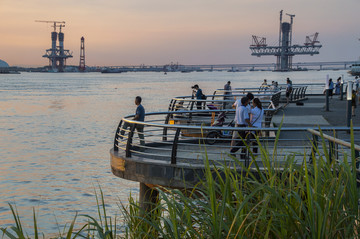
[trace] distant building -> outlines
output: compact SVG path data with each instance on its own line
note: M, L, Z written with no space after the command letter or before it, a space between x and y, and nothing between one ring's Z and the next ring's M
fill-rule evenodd
M0 73L9 73L9 67L8 63L0 59Z

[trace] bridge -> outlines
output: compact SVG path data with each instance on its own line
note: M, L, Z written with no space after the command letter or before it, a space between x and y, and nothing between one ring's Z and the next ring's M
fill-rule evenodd
M187 69L195 71L230 71L235 69L244 70L276 70L276 63L245 63L243 64L204 64L194 65L196 64L183 65L184 69ZM304 68L318 70L333 69L339 70L341 69L345 70L349 70L351 65L356 63L356 61L333 61L329 62L324 61L320 62L302 62L292 63L293 70L306 69ZM116 69L128 71L164 71L164 65L151 65L147 66L141 65L142 66L134 65L129 65L127 66L107 66L106 68L112 69Z

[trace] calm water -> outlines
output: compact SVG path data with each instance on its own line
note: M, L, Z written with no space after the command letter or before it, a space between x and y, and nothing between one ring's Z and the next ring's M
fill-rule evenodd
M324 82L327 74L334 79L342 75L350 79L344 71L310 71L308 72L276 73L270 72L242 72L236 73L218 72L170 73L166 75L159 73L126 73L122 74L80 73L55 74L51 73L23 73L19 75L0 75L0 227L14 223L7 202L15 203L22 218L26 224L31 222L33 206L39 214L38 222L44 232L56 232L55 217L61 225L72 220L76 212L96 215L96 200L94 196L94 188L100 185L104 192L109 211L114 213L118 208L116 204L119 200L126 203L130 193L138 195L138 183L123 180L112 175L109 164L109 151L112 146L115 130L120 118L135 111L134 98L137 94L143 97L143 104L147 112L166 110L171 97L190 94L192 85L197 83L205 94L210 94L217 88L221 88L230 79L233 87L258 87L264 78L284 83L287 76L295 83Z

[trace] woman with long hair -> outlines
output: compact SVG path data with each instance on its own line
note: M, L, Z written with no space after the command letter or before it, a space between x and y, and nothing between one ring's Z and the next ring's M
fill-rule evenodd
M264 109L262 108L262 104L259 98L254 98L252 104L253 102L253 107L250 112L250 121L252 126L257 128L261 128L264 114ZM253 153L257 154L258 150L256 141L254 141L253 146ZM254 133L258 136L260 136L260 131L257 131ZM252 140L256 140L255 135L252 137Z
M251 109L250 116L250 121L254 128L255 127L260 128L262 127L262 123L264 112L261 101L260 102L259 98L254 98L252 104L253 102L253 108Z

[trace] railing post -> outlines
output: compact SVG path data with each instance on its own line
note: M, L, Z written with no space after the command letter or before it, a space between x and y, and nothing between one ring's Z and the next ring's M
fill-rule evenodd
M341 83L340 86L340 100L343 100L343 83Z
M118 149L118 143L117 145L118 138L120 131L121 126L122 124L122 120L120 120L119 124L116 131L114 141L114 151L118 151L119 147Z
M181 130L180 128L177 128L174 138L173 144L172 146L171 163L172 164L176 164L177 156L177 149L179 138L179 137Z
M313 134L312 139L313 137L312 141L312 145L310 158L309 163L312 164L316 157L315 158L316 151L318 147L318 136Z
M163 139L161 140L166 141L167 139L167 131L168 127L164 127L163 132ZM165 119L165 123L164 121L165 124L169 124L170 116L171 114L168 113Z
M335 144L335 159L338 160L339 158L339 144ZM335 138L338 138L338 133L339 132L335 131Z
M170 109L173 109L173 100L172 98L169 104L168 110L171 111L173 111Z
M296 92L295 101L296 99L296 101L300 99L300 97L301 87L299 87Z
M130 131L128 135L128 139L126 147L126 157L131 157L132 141L133 137L136 124L132 124L130 128Z
M355 150L355 154L356 164L356 169L359 169L360 161L360 151Z
M325 104L325 111L329 111L329 89L326 89L326 93Z
M331 141L329 141L329 158L330 162L328 163L332 163L333 159L333 155L335 154L335 143Z

